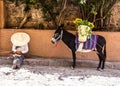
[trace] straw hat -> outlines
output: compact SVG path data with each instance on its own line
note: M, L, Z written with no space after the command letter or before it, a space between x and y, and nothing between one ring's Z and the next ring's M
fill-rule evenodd
M22 46L27 44L30 40L30 38L28 34L23 32L16 32L18 33L14 33L11 37L11 43L12 41L13 45L18 46Z

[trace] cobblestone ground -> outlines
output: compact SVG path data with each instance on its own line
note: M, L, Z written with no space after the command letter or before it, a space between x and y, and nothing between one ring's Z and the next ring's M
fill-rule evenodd
M112 69L106 68L105 70L101 71L97 71L96 68L78 67L77 68L73 70L69 67L64 67L46 66L33 66L23 65L20 69L16 70L11 69L11 65L0 65L0 86L10 86L8 85L15 86L21 86L21 83L24 86L81 86L79 85L86 86L120 86L120 70L118 69Z

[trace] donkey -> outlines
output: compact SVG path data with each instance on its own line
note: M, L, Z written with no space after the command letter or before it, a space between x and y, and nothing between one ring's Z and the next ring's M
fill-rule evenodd
M58 27L54 33L53 37L52 37L51 41L53 44L59 42L57 41L62 40L70 49L72 53L72 57L73 61L72 68L74 69L76 65L76 50L77 52L76 46L76 42L75 44L76 39L76 35L74 35L71 33L67 31L63 28L64 26L65 25L62 25L58 26ZM106 59L106 41L104 37L99 35L97 35L98 39L97 37L95 48L91 50L96 51L97 56L98 54L99 59L99 63L97 69L98 70L102 69L103 71Z

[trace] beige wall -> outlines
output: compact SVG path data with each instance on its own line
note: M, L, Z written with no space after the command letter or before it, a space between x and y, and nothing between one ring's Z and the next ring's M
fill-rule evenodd
M54 32L54 30L29 30L25 29L27 30L17 29L19 30L11 29L1 29L0 32L1 36L0 34L0 47L1 51L10 51L11 49L12 44L11 43L10 38L13 33L20 31L25 32L29 34L31 38L29 45L30 51L29 49L29 54L32 55L41 56L47 58L72 58L70 49L61 41L59 42L58 47L54 47L56 46L51 43L51 38ZM107 60L112 61L120 61L120 48L119 44L120 40L120 32L94 32L94 34L98 34L102 35L106 38L107 42ZM91 51L93 52L87 53L77 53L77 59L85 59L90 60L88 59L94 60L98 60L98 58L95 52ZM70 32L74 33L76 32L72 31Z

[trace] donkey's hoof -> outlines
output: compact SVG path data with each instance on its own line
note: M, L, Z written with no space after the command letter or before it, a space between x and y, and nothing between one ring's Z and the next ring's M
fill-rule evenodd
M76 68L72 66L71 65L71 69L74 70Z
M103 70L104 69L98 68L97 69L97 70L102 72Z

